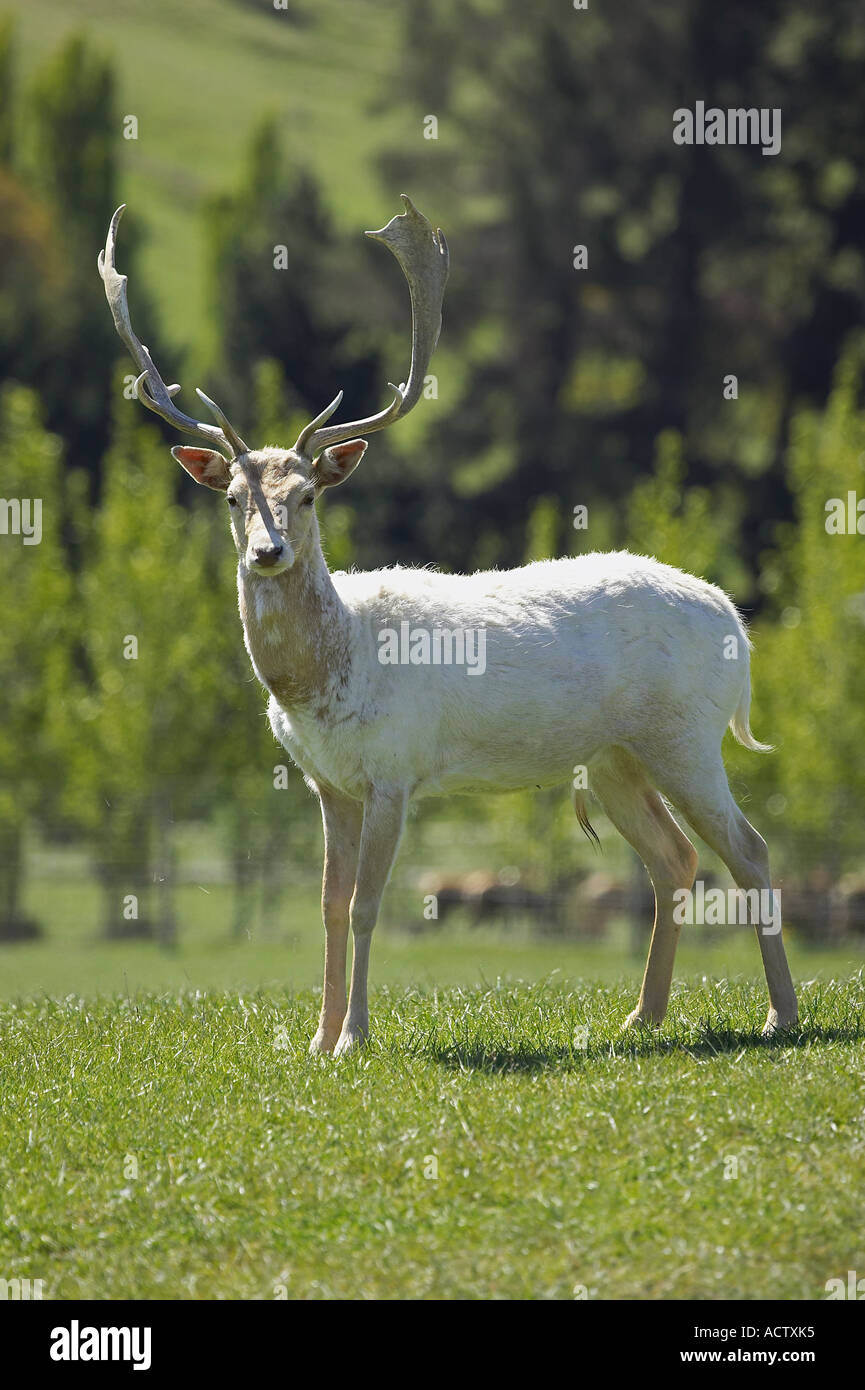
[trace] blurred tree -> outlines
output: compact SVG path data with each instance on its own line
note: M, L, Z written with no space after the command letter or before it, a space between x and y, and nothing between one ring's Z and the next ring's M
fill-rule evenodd
M794 498L796 521L779 529L776 549L764 556L763 579L773 610L756 630L755 729L778 750L754 775L761 799L774 819L787 859L799 871L822 863L834 881L842 870L862 862L861 809L865 795L865 768L861 754L865 736L865 411L861 405L865 340L857 334L839 361L832 393L824 411L803 408L793 417L787 461L789 484Z
M267 441L291 445L302 427L340 390L345 391L339 418L362 418L388 403L387 376L403 381L408 364L409 320L408 296L402 276L389 254L357 233L345 238L336 235L316 178L299 158L288 165L274 121L265 120L255 132L242 182L236 190L210 200L205 210L210 292L221 350L216 393L234 420L248 420L258 362L278 363L282 373L282 413ZM348 505L364 516L364 526L355 539L358 563L367 567L402 559L418 559L414 513L418 499L413 470L425 466L421 449L411 470L395 460L386 434L379 434L364 465L351 480ZM381 349L393 336L396 365L385 372L379 364ZM327 511L339 525L347 519L342 499ZM399 430L405 441L417 415Z
M706 487L686 486L686 467L683 455L683 440L676 430L662 431L656 442L654 471L651 476L635 483L625 503L626 545L632 551L653 556L662 562L731 588L737 587L730 579L742 579L741 567L735 564L735 541L740 519L737 508L730 499L724 507L721 496L712 494Z
M95 256L104 242L108 218L117 204L116 155L121 130L115 107L115 80L110 61L83 35L70 35L35 74L28 97L27 115L32 141L30 177L37 193L51 210L55 248L52 260L63 273L52 294L50 326L10 370L39 387L49 426L63 436L70 462L94 470L107 440L106 383L118 352L116 336L95 275ZM135 229L124 245L125 267L128 271L134 258ZM31 294L38 287L41 269L29 281Z
M152 932L168 943L175 937L173 825L179 818L208 812L207 793L213 782L207 771L216 745L224 678L214 637L226 619L217 602L218 585L211 512L204 508L184 509L176 502L177 469L152 427L138 423L139 404L120 398L115 414L114 436L105 463L103 498L81 581L85 618L85 653L93 690L80 704L79 717L88 730L83 739L99 873L105 892L106 933Z
M65 296L66 282L51 220L46 208L29 193L11 171L0 165L0 379L14 378L23 383L38 385L54 342L55 320L58 304Z
M266 118L255 130L238 190L211 198L205 209L209 278L222 355L221 365L226 399L241 412L251 399L256 362L264 358L279 362L287 382L292 412L307 419L326 404L331 383L338 378L346 394L346 404L365 402L359 413L368 413L368 403L375 384L376 359L351 330L342 307L339 287L345 282L344 249L337 242L315 176L300 164L287 167L275 121Z
M422 153L426 194L458 250L447 301L447 348L460 356L468 376L447 402L448 460L416 482L423 497L458 477L462 463L489 461L486 484L452 510L421 504L404 518L420 550L455 562L489 529L501 537L500 562L519 560L526 510L538 496L558 495L566 506L577 479L582 502L620 498L650 466L653 441L664 428L679 430L696 483L726 482L746 497L744 552L749 560L790 508L781 466L783 439L792 403L803 394L824 400L843 337L865 310L865 129L858 114L865 61L859 6L848 0L819 13L804 0L755 8L740 1L720 8L676 0L659 8L630 4L577 11L554 0L534 4L406 0L399 87L419 128L421 111L437 114L440 138ZM707 106L780 108L783 122L782 154L766 158L754 146L673 144L673 111L701 99ZM389 185L417 175L415 145L385 154L380 165ZM739 377L738 396L724 396L724 378Z
M559 503L555 497L542 497L537 500L529 516L527 527L525 558L526 563L539 560L554 559L560 552L559 538L562 530Z
M50 211L24 183L20 169L12 164L18 150L15 136L17 87L13 22L10 18L0 19L0 379L13 378L37 386L55 342L55 321L66 291L64 265Z
M0 165L8 166L12 164L15 141L15 27L11 16L0 18Z
M67 733L62 711L70 677L70 645L75 627L69 620L70 580L60 538L64 496L60 441L42 428L36 396L24 388L7 386L0 397L0 453L3 459L3 496L0 500L0 591L3 595L4 615L0 628L0 939L32 934L37 927L23 914L24 834L33 817L48 818L61 788Z
M35 74L30 95L30 112L34 128L36 175L59 217L71 255L79 252L89 260L92 279L93 248L104 243L107 208L114 209L116 188L116 148L120 133L115 104L115 79L109 60L82 34L72 34Z

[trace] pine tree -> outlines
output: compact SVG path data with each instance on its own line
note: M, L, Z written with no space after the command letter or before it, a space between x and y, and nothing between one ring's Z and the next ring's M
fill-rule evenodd
M62 277L52 297L50 331L39 346L34 374L45 406L49 425L63 436L71 465L93 468L104 446L108 428L105 385L118 352L117 340L95 277L95 255L104 242L108 217L117 205L116 172L120 127L115 108L115 81L111 63L86 37L72 34L35 74L29 96L28 116L33 139L33 181L36 192L49 208L54 226L55 260L62 265ZM127 271L134 260L134 237L125 249Z
M241 416L251 401L256 363L265 358L277 361L282 367L293 412L307 420L321 409L333 381L345 391L345 408L361 415L368 413L371 394L376 388L375 356L351 340L340 285L352 283L349 267L357 267L357 248L345 249L336 238L316 177L301 165L288 168L274 121L264 120L253 135L242 182L236 190L211 199L205 211L211 301L222 351L220 399ZM359 272L354 283L355 301L363 301L363 275Z

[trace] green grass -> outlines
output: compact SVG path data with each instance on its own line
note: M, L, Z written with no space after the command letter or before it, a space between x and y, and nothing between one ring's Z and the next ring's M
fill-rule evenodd
M865 1149L863 973L804 987L802 1026L784 1042L759 1039L766 1003L753 955L749 979L680 978L661 1033L623 1038L619 1029L635 997L639 971L632 960L605 953L607 969L632 976L626 988L573 977L514 979L520 965L576 964L576 949L491 939L458 943L391 934L374 947L373 979L463 975L473 982L442 989L395 984L374 990L372 1040L362 1053L337 1061L306 1056L318 1001L310 989L155 990L135 984L110 998L72 988L65 997L28 997L0 1007L3 1066L0 1129L0 1275L44 1279L46 1298L178 1298L571 1298L580 1284L596 1298L822 1298L828 1279L865 1266L860 1177ZM147 973L131 962L156 947L112 947L135 981ZM476 981L496 960L509 975L495 985ZM189 946L186 978L206 973Z
M827 1279L865 1268L860 1177L865 1150L863 950L812 950L791 932L788 948L803 1007L802 1027L784 1042L759 1039L767 1003L756 943L746 928L710 940L684 929L669 1017L661 1032L623 1038L620 1025L636 1000L646 948L620 923L605 943L537 937L526 929L397 929L417 915L417 893L397 875L372 949L373 1035L364 1053L335 1062L306 1055L317 1014L322 948L315 874L295 875L264 925L239 941L231 937L231 893L219 877L209 839L184 841L178 947L169 952L152 942L108 943L97 936L102 902L81 854L35 848L26 906L47 928L44 940L0 950L0 1277L44 1278L46 1298L251 1298L298 1297L571 1298L579 1285L596 1298L822 1298Z

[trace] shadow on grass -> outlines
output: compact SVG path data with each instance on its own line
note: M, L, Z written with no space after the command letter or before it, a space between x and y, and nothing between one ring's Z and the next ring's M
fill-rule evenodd
M764 1038L758 1030L739 1030L708 1027L701 1033L664 1035L647 1031L599 1043L589 1043L585 1049L560 1045L538 1048L528 1046L500 1047L470 1042L445 1044L432 1040L418 1048L419 1052L440 1065L456 1071L478 1071L492 1074L515 1073L537 1073L547 1070L580 1071L593 1062L615 1056L641 1058L666 1055L719 1056L744 1050L769 1052L822 1044L865 1042L865 1023L858 1022L832 1027L805 1025L772 1038Z

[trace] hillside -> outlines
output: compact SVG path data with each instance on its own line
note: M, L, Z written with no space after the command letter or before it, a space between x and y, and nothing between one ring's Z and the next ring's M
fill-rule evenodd
M63 0L0 0L0 15L16 15L20 60L25 80L71 31L87 31L114 58L119 82L118 114L138 117L139 139L122 139L121 194L147 230L142 266L164 315L167 330L177 342L188 342L205 316L201 223L188 215L188 204L238 180L250 132L264 113L276 114L289 152L326 174L325 190L338 223L359 228L381 224L382 196L371 160L382 141L420 140L420 121L380 99L399 13L398 0L356 0L350 5L334 0L293 0L291 12L275 11L267 0L76 0L74 7Z

